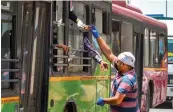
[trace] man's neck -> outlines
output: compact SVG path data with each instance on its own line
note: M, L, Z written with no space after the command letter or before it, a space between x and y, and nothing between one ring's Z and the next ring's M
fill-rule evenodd
M121 76L122 75L130 71L129 69L127 70L125 70L121 72Z

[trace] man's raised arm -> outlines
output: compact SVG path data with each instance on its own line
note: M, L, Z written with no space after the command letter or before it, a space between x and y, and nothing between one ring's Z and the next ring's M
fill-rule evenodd
M100 36L95 26L93 25L91 25L91 30L94 37L96 38L101 50L105 56L111 63L117 58L112 52L110 48L106 43Z

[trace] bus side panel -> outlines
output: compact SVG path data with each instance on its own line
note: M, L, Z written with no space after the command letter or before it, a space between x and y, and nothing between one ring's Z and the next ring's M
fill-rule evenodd
M67 100L71 101L70 100L75 102L77 106L78 111L80 112L87 109L91 105L93 104L95 100L94 100L96 96L96 81L94 80L81 80L81 77L68 77L72 79L74 78L74 80L68 81L51 81L56 79L57 78L58 79L60 77L52 77L50 79L49 87L48 108L48 112L55 112L53 111L63 112L65 107L65 104L69 101ZM91 111L93 111L96 109L92 107L91 106ZM75 80L76 79L78 80Z
M16 112L14 111L18 108L19 102L15 102L11 103L1 104L1 112Z
M50 77L49 84L48 108L48 112L55 112L53 111L63 112L66 104L69 101L71 101L75 103L77 107L77 111L81 112L84 111L94 112L96 111L103 112L107 112L108 110L108 106L102 107L96 106L95 103L99 97L109 97L109 93L110 83L109 78L110 80L109 72L110 74L110 69L106 72L102 72L100 71L100 67L101 66L97 65L94 75L95 76L88 76L80 75L82 76L76 75L76 76L56 77ZM103 60L105 60L105 57L103 57Z
M5 98L1 98L1 112L14 112L18 111L19 107L18 109L19 105L19 97L3 97Z
M161 69L157 68L156 69L152 68L144 68L144 74L143 81L142 90L144 94L142 96L142 102L141 104L142 110L145 110L146 106L145 104L147 95L147 91L149 88L151 92L154 92L152 93L151 93L153 97L150 98L152 98L152 102L151 102L153 107L154 107L164 102L165 101L166 101L167 84L167 68L159 68ZM152 83L150 84L153 84L153 89L152 86L151 88L149 84L150 80ZM151 90L152 89L154 90Z

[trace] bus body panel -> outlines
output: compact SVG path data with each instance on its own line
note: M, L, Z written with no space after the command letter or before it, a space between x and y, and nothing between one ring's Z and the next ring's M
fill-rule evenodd
M82 112L82 111L97 112L97 111L102 112L107 112L109 108L108 109L108 105L104 108L100 107L95 104L98 98L101 97L109 97L110 83L110 68L108 68L108 71L104 72L103 73L100 69L100 65L98 64L97 63L96 69L93 76L91 75L85 76L87 75L76 75L70 76L54 77L50 77L49 82L48 110L48 112L60 111L61 112L65 110L65 106L66 107L68 102L72 102L76 105L77 109L77 111ZM109 63L104 56L102 56L104 60L106 60L108 64Z
M18 111L19 107L19 97L17 96L15 97L9 97L1 98L1 112L13 112Z
M172 18L168 20L166 19L157 19L160 21L165 22L163 23L167 24L168 28L168 80L167 93L168 99L169 97L172 98L173 101L173 47L172 49L173 45L173 18Z

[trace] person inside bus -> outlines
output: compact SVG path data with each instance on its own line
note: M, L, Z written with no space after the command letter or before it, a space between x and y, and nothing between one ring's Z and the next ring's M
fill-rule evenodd
M124 52L119 54L117 58L114 54L113 54L111 50L104 40L100 37L96 27L93 25L91 25L91 31L93 35L97 41L101 50L107 59L113 64L117 71L116 77L115 78L112 84L111 89L111 97L109 98L104 98L100 97L97 102L97 105L102 106L104 106L104 104L109 104L110 106L111 112L139 112L138 100L137 93L137 81L136 74L134 68L135 63L135 59L134 55L130 52Z
M103 61L101 56L100 55L92 46L92 45L88 39L88 32L84 32L84 37L83 41L84 45L84 49L86 49L88 51L89 55L90 56L98 63L100 64L101 70L106 71L107 71L108 67L108 64L104 61ZM69 19L70 19L77 24L78 28L80 28L82 30L89 30L90 26L89 28L89 25L85 25L75 14L73 11L70 11L69 14ZM67 52L65 53L69 52L69 47L63 44L57 44L56 47L61 48L65 51L63 52ZM52 26L55 27L57 26Z

